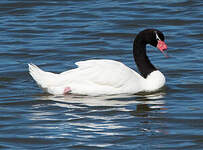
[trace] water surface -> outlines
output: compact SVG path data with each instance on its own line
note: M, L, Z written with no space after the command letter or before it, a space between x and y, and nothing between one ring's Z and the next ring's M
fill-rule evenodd
M0 0L0 7L0 101L0 148L5 149L101 149L109 150L120 149L203 149L203 103L202 99L203 95L203 58L203 33L203 25L203 2L199 0L193 1L186 0L156 1L139 0L134 2L115 1L109 0L97 1L87 0L67 1L63 0L57 1L52 0L46 1ZM156 28L164 32L168 46L168 52L171 57L167 59L153 47L148 46L148 54L153 64L163 72L167 80L166 87L155 93L147 95L123 95L104 97L72 96L56 97L43 93L28 74L27 63L33 63L45 70L58 73L75 67L74 63L81 60L105 58L120 61L132 68L137 70L132 57L132 42L137 33L145 28Z

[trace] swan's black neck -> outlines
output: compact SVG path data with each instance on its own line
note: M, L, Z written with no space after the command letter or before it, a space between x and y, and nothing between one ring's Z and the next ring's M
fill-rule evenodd
M151 63L147 55L146 54L146 46L148 43L145 39L143 35L141 35L137 34L139 35L135 38L133 48L134 59L141 74L144 78L148 78L146 77L152 72L156 70L157 70Z

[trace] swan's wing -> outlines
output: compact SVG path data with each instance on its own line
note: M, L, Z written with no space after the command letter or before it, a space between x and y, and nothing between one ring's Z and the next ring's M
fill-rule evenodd
M37 83L41 87L47 92L55 95L60 94L64 94L64 89L69 87L73 93L82 94L98 94L109 93L109 94L133 91L133 92L140 89L139 83L143 78L137 73L123 64L119 62L111 60L90 60L86 61L80 61L75 64L79 67L59 74L55 74L50 72L46 72L42 70L33 64L29 64L29 69L30 73Z
M82 84L83 82L88 83L88 82L91 83L95 84L99 86L108 86L118 88L122 86L128 81L132 78L140 78L141 76L137 73L122 63L118 62L119 61L107 60L89 60L85 61L81 61L76 63L76 64L78 67L78 68L61 73L61 75L63 75L70 79L76 80Z

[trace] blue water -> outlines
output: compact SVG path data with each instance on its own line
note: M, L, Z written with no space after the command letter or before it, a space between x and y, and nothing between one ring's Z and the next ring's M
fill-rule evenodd
M0 0L0 7L0 123L0 148L5 149L98 149L106 150L151 149L203 149L203 98L203 58L203 33L203 2L199 0L193 1L186 0L156 1L139 0L132 2L106 0L100 1L85 0L67 1L63 0L57 1L52 0L44 1ZM132 46L133 40L137 33L145 28L155 28L161 30L165 34L170 58L166 59L156 48L148 46L148 55L151 61L165 76L167 80L166 85L162 90L149 94L125 95L106 97L70 96L58 97L43 93L28 73L27 63L33 63L45 70L58 73L75 67L74 63L81 60L100 58L117 60L137 70L132 55Z

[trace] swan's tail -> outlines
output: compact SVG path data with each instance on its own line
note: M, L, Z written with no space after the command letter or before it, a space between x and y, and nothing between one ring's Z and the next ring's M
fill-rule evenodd
M49 72L46 72L40 69L40 68L33 64L28 64L29 68L29 72L30 74L40 87L46 91L47 91L49 87L52 87L57 85L57 82L59 78L59 76L60 75Z

